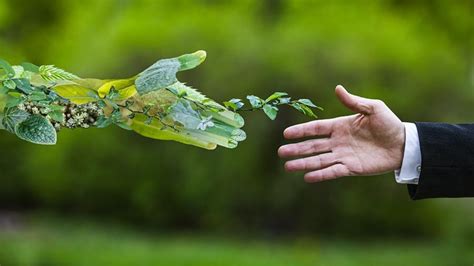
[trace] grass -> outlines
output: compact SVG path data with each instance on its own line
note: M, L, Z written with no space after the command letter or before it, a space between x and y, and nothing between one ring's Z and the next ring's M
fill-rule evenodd
M349 242L317 240L280 240L276 241L221 238L198 235L175 235L138 232L129 228L69 220L41 219L0 231L0 265L115 265L172 265L205 266L216 265L243 266L250 265L254 266L325 265L466 265L474 264L474 257L466 247L459 249L452 246L433 243L395 242Z

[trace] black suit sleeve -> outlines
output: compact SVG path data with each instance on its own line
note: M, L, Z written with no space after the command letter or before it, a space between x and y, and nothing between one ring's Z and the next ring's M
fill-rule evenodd
M474 124L463 124L455 125L439 123L416 123L419 137L421 151L422 161L421 171L418 185L408 185L408 189L411 199L418 199L444 197L474 197Z

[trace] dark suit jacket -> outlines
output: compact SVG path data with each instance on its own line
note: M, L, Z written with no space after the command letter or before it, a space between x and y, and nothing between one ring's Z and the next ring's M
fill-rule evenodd
M418 185L408 185L408 190L412 199L418 199L442 197L474 197L474 124L464 124L454 125L439 123L416 123L419 137L422 159L421 171Z

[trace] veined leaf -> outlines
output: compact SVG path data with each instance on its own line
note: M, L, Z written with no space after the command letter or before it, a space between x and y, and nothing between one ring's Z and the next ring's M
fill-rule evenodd
M97 91L100 97L103 98L109 93L112 87L113 87L117 90L119 94L119 98L115 100L119 101L127 99L131 97L137 93L136 88L134 84L136 79L132 78L131 79L127 79L113 80L107 82L100 86Z
M205 60L207 54L203 51L198 51L194 53L183 55L179 57L168 59L163 59L158 61L154 64L138 75L138 77L135 82L138 93L142 95L148 93L148 92L165 88L177 82L178 82L176 75L178 71L181 71L191 69L197 66Z
M260 98L256 96L252 95L248 95L250 96L247 96L247 100L248 99L250 103L253 108L258 108L262 107L262 106L264 103L264 101Z
M2 84L2 85L11 90L15 89L16 87L16 82L15 84L14 80L10 79L6 79L8 80L4 80Z
M310 117L317 118L317 115L312 111L310 107L309 107L304 104L297 102L295 102L291 104L291 106L300 112Z
M97 93L97 92L91 89L72 83L71 84L55 86L53 89L58 95L67 99L76 104L84 104L98 101L98 98L93 96L98 94Z
M4 128L8 131L12 133L15 133L15 129L18 124L26 120L30 115L28 112L19 109L15 107L13 108L8 108L6 112L3 115L2 124Z
M43 65L39 67L39 74L44 80L48 81L69 80L79 79L79 77L62 69L58 68L53 65Z
M26 94L30 94L33 90L33 89L30 84L28 79L23 78L19 78L17 79L13 79L16 85L16 88Z
M52 145L56 144L57 138L56 130L52 124L44 117L40 115L33 115L28 118L16 126L15 131L16 135L20 138L27 141L37 144Z
M180 66L180 62L175 58L173 59L166 59L160 60L149 68L142 72L136 80L135 83L138 93L142 95L152 91L161 89L171 85L177 81L176 74L179 70Z
M309 107L318 108L318 109L322 110L322 108L316 105L309 99L299 99L298 102L305 105Z
M263 107L263 110L266 115L272 120L275 120L276 117L278 112L278 108L275 106L269 104L265 104Z
M192 134L184 132L177 132L172 129L168 128L156 119L152 119L151 123L147 123L148 117L139 113L136 117L132 119L132 123L131 128L136 132L143 136L155 139L166 140L170 140L180 142L186 144L192 145L206 149L211 150L215 149L217 146L216 144L201 140L193 136Z
M201 118L199 112L195 111L190 104L189 101L183 99L179 99L174 105L169 108L169 113L167 117L171 118L174 121L178 122L188 129L197 129L201 121Z

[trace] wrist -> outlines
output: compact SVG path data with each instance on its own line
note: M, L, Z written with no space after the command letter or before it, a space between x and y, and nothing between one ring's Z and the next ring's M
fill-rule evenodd
M400 121L399 125L397 127L397 133L395 137L394 138L394 142L392 158L393 160L393 167L392 171L395 171L401 169L404 154L406 138L406 133L405 124Z
M397 155L398 153L397 162L397 168L395 169L400 169L402 165L404 153L405 146L406 140L406 131L405 124L403 123L401 123L400 137L399 142L398 150Z

